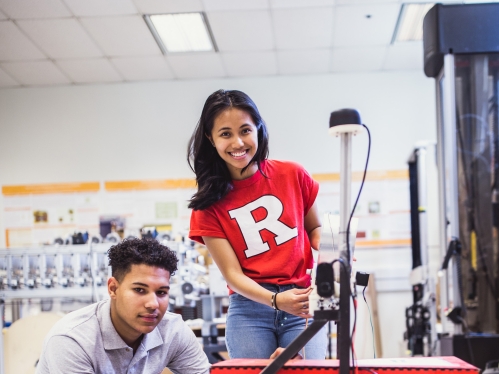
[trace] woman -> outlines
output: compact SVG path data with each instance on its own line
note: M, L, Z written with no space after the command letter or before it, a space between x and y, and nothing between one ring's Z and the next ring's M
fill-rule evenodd
M210 95L206 101L198 124L190 141L188 151L189 164L196 175L198 190L188 205L192 210L189 238L206 245L212 257L222 273L229 287L230 301L226 326L226 342L230 358L267 358L279 347L285 347L301 333L310 318L308 298L312 290L307 270L312 268L313 260L310 248L319 249L320 222L315 201L319 186L302 167L295 163L268 159L268 135L266 126L254 102L244 92L219 90ZM308 359L324 359L327 345L326 333L324 328L306 345L304 355Z

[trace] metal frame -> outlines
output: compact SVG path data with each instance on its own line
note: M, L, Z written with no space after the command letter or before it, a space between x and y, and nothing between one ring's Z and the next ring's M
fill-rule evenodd
M438 138L437 147L439 174L440 220L440 239L443 258L446 254L449 243L454 239L459 240L459 210L458 187L458 165L456 125L455 60L454 55L449 53L444 56L444 66L437 80L437 118L438 122L437 133ZM443 332L450 332L449 324L443 317L451 302L454 307L463 307L460 295L458 274L454 257L451 264L441 278L441 303L440 308ZM454 334L462 334L462 325L454 324Z
M443 68L435 82L436 83L437 137L437 157L438 175L439 227L439 237L440 257L444 258L446 253L448 240L447 235L447 222L445 192L446 188L445 177L445 159L443 143L444 139L442 100L443 91L440 85L445 78ZM443 317L449 304L448 287L449 281L447 272L442 272L439 275L440 289L440 310L442 330L445 334L449 332L449 321Z

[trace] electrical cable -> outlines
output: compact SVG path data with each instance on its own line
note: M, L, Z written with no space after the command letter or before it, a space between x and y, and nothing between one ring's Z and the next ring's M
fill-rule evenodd
M469 350L470 360L472 365L476 365L475 362L475 360L472 348L470 339L469 339L471 335L470 336L470 331L468 326L466 320L460 316L457 316L457 317L461 322L465 328L465 333L466 331L465 338L466 342L467 340L468 352Z
M350 229L351 221L354 213L361 194L364 184L367 172L368 164L370 156L371 142L371 135L369 130L367 126L363 124L361 125L367 130L368 138L368 147L366 161L365 165L362 179L357 196L350 215L346 231L347 239L346 241L347 245L347 250L349 254L350 248L349 242Z
M351 338L351 343L352 361L352 365L354 369L354 372L357 373L359 368L355 365L356 361L356 357L354 345L354 341L356 330L357 310L357 302L356 298L352 292L352 300L354 312L354 320L352 333Z
M372 342L373 348L374 360L376 357L375 343L374 332L374 328L372 320L372 316L370 308L365 296L365 291L367 287L368 286L365 286L362 292L363 297L365 302L368 309L370 319L370 323L372 331Z
M346 236L347 252L350 258L350 229L351 221L361 194L364 184L367 172L368 164L370 156L371 144L371 135L369 130L366 125L362 124L363 127L367 130L368 138L368 147L366 161L365 165L362 179L356 199L351 211L346 231ZM355 331L356 325L356 313L357 315L356 306L353 293L352 294L352 298L354 301L354 322L352 332L351 349L352 347L352 358L354 369L355 367L354 355L353 340L353 335Z
M461 153L461 158L462 166L464 171L465 187L466 192L471 202L468 201L467 207L467 211L468 219L472 227L476 229L480 227L478 221L478 217L477 217L473 208L474 202L474 195L471 190L471 183L468 179L470 176L468 166L465 161L465 152L463 136L461 129L457 127L458 140L462 150ZM493 296L496 295L496 290L489 276L489 272L487 264L484 253L484 249L479 238L478 231L476 236L477 240L477 251L479 255L480 259L482 263L482 270L484 274L486 282ZM460 291L461 293L462 305L464 309L464 296L461 289Z

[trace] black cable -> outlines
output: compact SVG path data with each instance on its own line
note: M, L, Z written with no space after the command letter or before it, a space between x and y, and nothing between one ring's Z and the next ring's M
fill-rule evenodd
M475 361L470 339L471 336L469 328L465 319L459 316L458 317L458 318L461 322L463 325L465 329L465 335L464 337L467 342L468 349L470 357L471 364L476 366Z
M363 290L362 293L363 297L368 309L370 319L370 323L372 331L372 336L373 352L374 358L376 358L375 339L374 332L374 328L372 320L371 309L370 311L369 305L366 299L365 295L365 291L367 287L367 285L366 285Z
M367 172L367 169L370 156L371 142L371 137L370 132L367 126L363 124L361 125L367 130L368 138L368 148L365 166L364 169L363 176L357 197L354 204L349 218L347 227L346 232L347 237L346 235L347 241L346 239L348 253L350 253L349 237L350 233L350 227L352 218L362 191L366 176Z
M473 192L472 194L470 183L468 179L470 177L470 173L468 169L468 166L465 161L465 154L466 150L464 144L463 135L458 125L457 130L458 140L462 150L461 155L462 166L464 171L465 187L466 192L471 202L467 201L467 205L466 207L469 223L476 233L476 239L477 243L476 248L480 259L482 263L482 270L484 273L486 282L494 298L496 294L496 290L489 276L489 272L486 260L484 254L484 250L479 239L478 228L480 227L473 207L475 197ZM461 299L464 299L464 295L461 293ZM464 302L462 302L462 306L464 309ZM469 152L473 157L473 153ZM471 246L471 242L467 244ZM460 292L462 292L461 288Z
M366 161L365 165L362 179L356 199L351 211L350 217L349 218L346 232L346 236L347 252L350 258L350 229L351 221L361 194L364 184L367 172L368 164L370 156L371 142L371 135L369 130L366 125L362 124L363 127L367 130L368 138L368 147ZM352 299L354 307L354 320L352 332L352 338L356 328L356 321L357 313L355 303L355 298L352 292ZM351 341L352 359L353 365L351 366L355 367L353 342L353 338Z

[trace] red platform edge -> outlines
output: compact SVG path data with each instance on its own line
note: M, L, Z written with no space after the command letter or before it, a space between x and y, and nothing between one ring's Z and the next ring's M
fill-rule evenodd
M369 359L356 361L356 373L361 374L406 374L420 372L430 372L433 374L467 374L478 373L479 369L456 357L450 356L446 357L420 357ZM210 372L212 374L224 374L228 373L247 374L258 374L272 361L267 359L234 359L217 363L212 366ZM295 361L290 361L277 373L321 373L325 372L334 373L339 372L339 360L297 360Z

